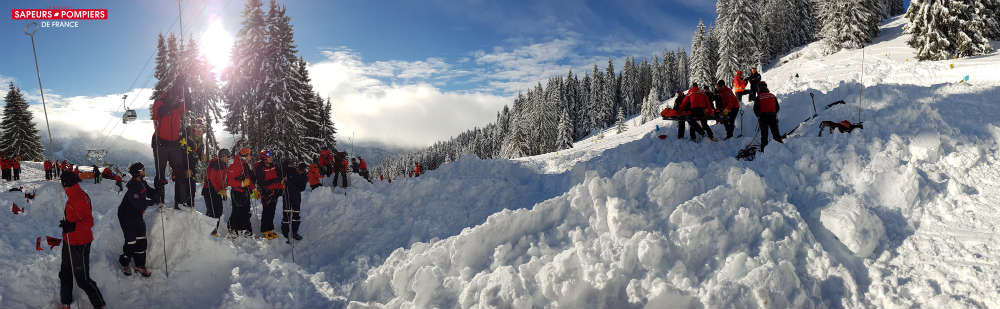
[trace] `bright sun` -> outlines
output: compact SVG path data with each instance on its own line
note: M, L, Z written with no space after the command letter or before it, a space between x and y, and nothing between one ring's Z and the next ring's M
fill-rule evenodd
M233 38L224 28L221 20L215 18L209 25L201 37L200 44L200 53L205 56L208 61L213 67L213 71L217 74L230 65L230 52L233 42Z

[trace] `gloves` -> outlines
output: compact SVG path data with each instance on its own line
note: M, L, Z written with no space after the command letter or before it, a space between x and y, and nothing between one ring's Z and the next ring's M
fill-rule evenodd
M258 199L260 198L260 194L258 190L256 190L256 189L252 191L250 195L251 199Z
M60 224L59 225L62 229L62 233L65 234L71 233L71 232L75 231L75 229L76 223L64 220L60 220Z
M218 191L218 194L221 196L222 200L227 200L228 196L227 191L224 189Z
M244 187L249 187L250 183L250 181L249 179L245 179L241 182L241 186Z
M191 178L192 176L192 171L189 169L188 168L185 172L185 177L187 178Z
M730 112L729 109L723 109L722 111L722 115L724 116L728 116Z

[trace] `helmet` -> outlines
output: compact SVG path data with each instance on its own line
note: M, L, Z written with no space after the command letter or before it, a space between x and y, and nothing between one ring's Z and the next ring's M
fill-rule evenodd
M272 155L272 153L268 150L264 150L259 153L259 157L262 159L273 156Z
M144 170L144 165L140 162L135 162L129 166L129 173L134 177L138 176L141 171Z
M230 157L231 155L229 150L225 148L223 148L218 151L218 157Z
M239 155L242 156L246 156L250 155L251 152L249 148L244 147L239 150Z

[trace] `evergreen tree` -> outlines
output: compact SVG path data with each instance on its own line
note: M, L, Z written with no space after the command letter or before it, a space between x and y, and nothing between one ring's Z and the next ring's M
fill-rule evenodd
M676 80L675 80L677 88L681 89L685 89L691 85L688 78L689 74L689 67L688 56L686 52L682 49L678 49L676 52L676 57L677 59L676 63L675 76Z
M601 108L605 110L605 115L609 118L603 119L599 128L604 129L614 122L614 111L619 107L618 100L618 81L612 60L609 58L607 67L604 78L601 102Z
M322 146L326 146L332 149L337 146L335 137L337 131L332 116L333 105L328 97L322 114ZM314 98L321 101L321 97L319 93L315 93Z
M713 79L713 77L708 68L710 62L709 57L708 45L705 39L706 35L705 30L706 32L705 26L700 19L697 28L697 29L692 39L691 53L690 64L691 71L689 76L691 81L696 82L700 84L704 84Z
M672 96L672 91L681 88L677 73L678 66L677 59L677 54L673 51L669 51L665 50L663 64L662 63L663 70L662 74L664 79L665 86L670 89L664 89L663 92L665 97L664 100Z
M657 90L656 96L659 101L664 95L663 90L665 86L665 79L663 75L664 71L662 66L659 60L659 55L654 55L653 70L652 83L651 85L652 89Z
M834 50L839 50L845 48L861 48L878 35L880 19L876 6L872 4L872 0L830 0L825 4L822 36L827 45Z
M713 82L717 72L720 57L719 52L719 43L718 39L720 36L719 32L721 32L714 23L706 33L705 42L707 53L708 64L706 69L709 74L705 75L708 77L708 82Z
M561 114L558 126L558 134L556 144L556 150L568 149L573 147L573 136L572 138L573 131L571 127L569 116L569 111L564 108Z
M41 161L44 157L44 149L39 138L38 131L32 119L34 117L28 109L29 105L23 96L20 89L15 87L12 81L9 85L9 89L4 98L5 104L2 122L0 122L0 152L8 157L21 156L22 160L33 161Z
M236 147L247 146L256 149L263 148L261 117L257 102L262 102L266 93L267 77L263 71L266 65L267 27L264 14L261 9L261 0L248 0L241 15L243 19L241 28L237 33L231 56L232 65L224 72L223 77L225 84L223 91L224 100L228 112L225 118L226 131L234 135L238 141Z
M731 0L718 0L716 6L717 15L716 24L719 33L718 39L719 58L716 70L716 78L726 81L731 87L731 83L732 78L741 67L736 56L737 51L733 45L734 42L729 34L732 17Z
M899 15L905 13L905 5L904 0L890 0L890 15L893 16Z
M976 3L974 7L977 11L975 14L982 18L985 27L984 34L988 39L995 40L1000 40L1000 0L976 0Z
M298 59L290 19L285 13L285 8L277 4L275 0L271 0L266 21L266 33L268 41L263 72L265 79L263 100L254 106L255 114L259 114L257 137L250 140L259 142L253 149L269 149L277 153L280 158L287 158L299 161L309 160L312 151L303 139L306 133L305 124L311 121L302 112L307 110L306 98L312 94L311 89L304 87L301 82L297 68Z
M623 75L621 88L622 96L622 107L627 114L632 114L636 105L633 93L637 91L637 73L633 62L634 60L630 58L626 58L626 62L623 71Z
M154 77L158 80L149 99L153 100L157 99L160 95L170 87L172 80L168 79L168 71L169 67L167 49L164 38L162 34L158 34L156 60L156 67L154 73Z
M977 12L986 11L981 1L916 0L914 0L906 17L912 21L907 31L913 35L907 43L917 50L917 58L921 60L938 60L949 59L953 57L965 57L985 54L993 51L986 36L988 31L985 20L992 17L978 16Z
M580 81L580 100L581 98L580 108L576 111L578 114L578 124L575 130L577 132L574 139L577 140L584 137L589 134L592 128L593 115L594 115L592 107L593 106L591 92L592 77L587 73L585 73L585 77Z
M652 88L648 96L644 99L643 103L641 123L645 123L649 121L657 118L659 114L658 108L660 103L657 93L659 92L656 88Z
M767 0L764 5L763 17L764 25L768 34L767 55L769 60L779 56L797 47L811 42L812 3L808 0Z
M190 102L186 105L189 111L193 116L204 118L206 126L205 139L207 146L206 153L214 153L218 148L217 142L212 125L216 119L221 119L222 111L218 103L221 101L221 94L215 77L208 62L200 52L197 43L192 37L183 51L184 65L182 70L189 92Z
M616 119L616 129L619 134L624 132L627 128L626 119L622 108L618 108L618 113Z
M728 0L725 5L732 10L725 19L725 26L724 37L720 38L720 54L729 56L720 59L720 70L727 69L728 74L735 74L734 68L746 71L750 68L761 67L765 50L764 44L768 39L763 27L760 15L761 9L760 2L753 0Z
M604 103L605 96L604 75L600 73L596 64L593 65L593 74L591 77L590 101L591 105L588 110L592 111L591 117L590 130L601 129L605 127L605 121L610 115L610 110L606 109Z

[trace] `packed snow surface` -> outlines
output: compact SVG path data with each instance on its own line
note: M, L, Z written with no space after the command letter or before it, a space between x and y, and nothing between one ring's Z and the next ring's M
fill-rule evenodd
M236 239L209 237L215 221L194 211L150 208L145 214L150 244L148 262L154 277L122 277L116 264L123 240L115 211L121 198L112 182L82 184L94 202L95 221L91 272L111 307L234 308L454 308L485 307L510 308L786 308L1000 308L1000 211L1000 161L997 156L1000 131L996 101L1000 94L1000 54L938 62L916 62L901 30L907 21L897 17L884 24L877 40L863 51L850 49L826 56L820 42L793 51L763 75L781 102L780 125L785 132L814 113L809 94L814 94L819 117L803 124L784 144L773 143L752 162L734 160L735 153L756 138L753 113L744 114L743 137L712 143L677 140L675 124L658 120L639 125L634 118L627 133L602 132L575 144L573 149L511 161L464 158L418 177L371 184L354 175L349 190L324 187L303 193L303 241L290 245L278 240ZM0 205L19 204L28 213L0 215L0 222L5 228L0 244L0 308L51 307L58 303L59 250L48 250L44 236L57 236L64 195L56 182L43 182L39 163L26 163L23 181L1 184ZM819 121L860 120L865 129L817 137ZM29 203L20 192L5 192L21 185L38 196ZM88 309L86 297L77 289L76 303ZM35 237L42 237L44 250L35 251ZM838 99L848 104L824 108ZM196 209L205 210L200 197Z

